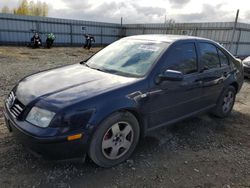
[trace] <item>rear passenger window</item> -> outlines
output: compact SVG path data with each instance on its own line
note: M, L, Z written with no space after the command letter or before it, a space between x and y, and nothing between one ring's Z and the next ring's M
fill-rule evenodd
M184 74L188 74L192 73L197 72L197 58L196 51L194 43L184 43L186 44L181 44L171 48L167 56L166 61L167 65L167 69L179 71L183 73Z
M228 57L219 49L218 48L218 52L220 61L222 67L230 65L229 64Z
M220 67L220 63L219 58L216 47L214 45L207 43L199 43L200 50L201 54L201 62L203 65L205 69L211 69Z

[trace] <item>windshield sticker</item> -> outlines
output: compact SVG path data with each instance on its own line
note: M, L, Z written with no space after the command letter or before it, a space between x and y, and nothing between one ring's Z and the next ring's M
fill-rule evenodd
M149 51L153 51L154 52L159 50L160 48L160 47L149 45L141 45L140 44L139 49Z

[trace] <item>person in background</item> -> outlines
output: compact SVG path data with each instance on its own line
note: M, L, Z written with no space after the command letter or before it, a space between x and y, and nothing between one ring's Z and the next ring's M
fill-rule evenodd
M85 35L85 43L84 48L90 49L92 46L92 42L95 42L95 40L94 36L89 34L85 34L84 37Z

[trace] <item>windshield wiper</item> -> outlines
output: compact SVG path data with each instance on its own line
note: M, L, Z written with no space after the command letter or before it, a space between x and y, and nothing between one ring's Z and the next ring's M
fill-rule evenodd
M89 66L86 62L85 64L82 64L89 68L103 72L117 75L128 77L139 77L133 74L128 73L124 73L120 71L111 69L100 68L94 67Z
M103 72L107 72L103 69L92 67L89 68Z
M86 62L85 64L82 64L89 68L103 72L106 72L105 69L102 69L94 67L89 66Z
M90 66L85 62L83 62L82 65L86 65L85 66L90 68Z
M103 69L104 72L105 70L105 72L113 74L117 74L119 71L114 70L110 69Z
M88 61L84 60L80 62L81 65L85 65L87 62Z

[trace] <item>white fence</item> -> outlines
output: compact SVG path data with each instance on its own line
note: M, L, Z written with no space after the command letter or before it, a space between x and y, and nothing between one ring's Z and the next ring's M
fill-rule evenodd
M123 32L124 32L126 36L142 34L171 34L188 35L202 37L211 39L216 41L220 43L235 55L245 56L246 55L250 55L250 24L238 23L236 28L231 47L230 46L231 41L233 33L233 29L234 23L232 22L220 22L216 23L186 23L164 24L129 24L125 25Z
M122 26L120 24L74 20L50 18L44 17L24 16L9 14L4 14L0 13L0 44L24 44L29 42L33 34L33 31L38 31L41 35L44 42L47 33L52 32L56 35L55 45L82 45L84 42L83 34L88 33L94 35L96 40L96 45L107 45L117 40L122 37L126 36L142 34L169 34L190 35L208 38L216 41L222 44L235 55L243 56L250 55L250 24L238 23L236 27L232 43L231 42L234 23L232 22L195 23L182 23L160 24L126 24Z
M55 44L60 45L80 45L84 43L84 34L89 33L95 36L96 44L99 45L106 45L111 43L117 40L120 36L120 32L121 28L119 24L106 23L75 20L59 19L43 17L25 16L16 15L10 14L0 14L0 43L5 44L23 44L29 42L32 36L34 31L38 31L41 35L44 42L46 39L46 34L52 32L56 35L56 39Z

